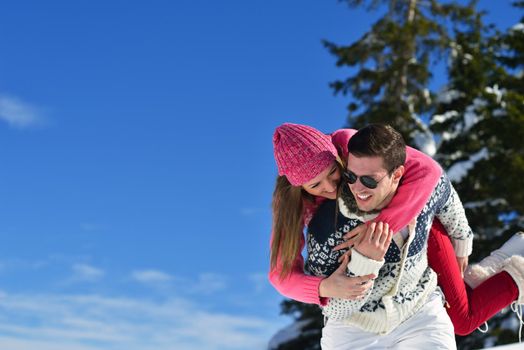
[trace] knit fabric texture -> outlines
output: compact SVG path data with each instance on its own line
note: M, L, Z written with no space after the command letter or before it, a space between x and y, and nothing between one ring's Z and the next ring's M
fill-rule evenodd
M285 123L275 129L273 137L274 155L277 165L279 175L284 175L293 186L301 186L314 178L327 168L335 159L337 155L337 151L331 140L331 137L311 127L305 125Z
M416 221L415 225L410 225L407 240L399 245L392 241L383 261L375 261L364 256L353 250L347 271L349 276L360 276L372 273L378 276L365 297L360 300L354 300L331 298L322 311L327 318L342 321L351 326L379 334L387 334L419 310L436 287L436 275L427 264L427 239L434 216L442 219L453 240L468 241L472 240L472 234L456 194L448 178L443 175ZM333 251L333 247L343 242L342 235L363 222L367 218L349 215L342 210L337 213L336 224L334 219L335 201L328 201L319 207L308 228L308 259L306 263L306 271L317 276L327 276L334 272L338 266L338 257L345 251ZM351 205L343 205L339 204L339 208L351 208Z

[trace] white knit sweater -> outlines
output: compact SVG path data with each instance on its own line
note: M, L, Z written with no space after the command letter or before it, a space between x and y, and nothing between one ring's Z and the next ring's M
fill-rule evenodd
M397 233L383 261L371 260L353 249L348 269L348 276L360 276L374 273L377 277L364 299L355 300L331 298L327 305L323 307L323 314L329 319L335 319L374 333L387 334L419 310L425 303L429 295L435 290L437 282L436 274L427 265L427 239L434 215L440 219L453 240L457 256L467 256L471 252L472 234L459 199L447 177L443 175L421 213L407 229L408 233L406 241ZM320 230L320 225L315 226L314 217L308 236L308 258L306 269L316 275L325 275L331 273L336 266L337 253L331 251L328 255L326 245L341 243L341 235L369 218L356 216L355 213L350 213L343 203L339 202L341 213L337 219L337 227L329 233L311 232Z

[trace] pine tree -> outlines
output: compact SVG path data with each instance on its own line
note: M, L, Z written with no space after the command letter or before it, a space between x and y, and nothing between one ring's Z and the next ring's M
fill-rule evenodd
M340 46L328 41L323 43L337 58L337 66L346 66L358 68L355 74L344 80L335 81L331 85L335 93L350 94L354 101L349 104L348 125L358 128L364 125L375 122L389 123L399 130L409 144L415 144L428 153L433 153L432 136L424 121L432 111L432 95L428 88L429 82L432 77L431 66L441 58L450 41L449 27L470 20L474 13L474 2L464 6L453 2L445 4L435 0L424 1L414 0L344 0L351 7L368 5L369 10L387 6L387 13L371 26L371 30L363 35L361 39L348 46Z
M515 232L524 228L524 200L522 191L510 189L520 188L524 174L524 145L522 141L524 134L524 103L522 76L516 72L523 68L524 24L518 25L504 34L487 33L479 15L467 30L457 31L455 40L451 45L449 73L449 83L439 96L435 114L431 120L431 129L438 135L440 142L436 159L444 166L463 202L470 225L476 234L474 252L471 261L477 261L497 248ZM514 316L508 312L503 312L489 320L489 333L475 332L468 336L456 338L459 348L482 348L489 337L498 345L515 342L518 338L514 328L507 328L507 319Z
M270 342L269 350L295 350L299 349L310 350L320 350L320 346L321 330L323 326L323 320L320 309L317 305L307 304L302 303L291 300L284 300L281 304L282 314L293 315L295 322L290 326L277 333Z

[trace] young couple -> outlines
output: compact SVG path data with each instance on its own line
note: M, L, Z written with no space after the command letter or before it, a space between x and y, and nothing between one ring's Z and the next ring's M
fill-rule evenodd
M472 248L472 235L461 203L449 180L438 164L429 157L405 145L399 133L389 126L373 124L359 130L341 129L328 136L309 126L286 123L276 129L273 137L274 153L279 173L273 198L273 229L271 247L270 281L281 294L298 301L319 304L326 319L322 334L321 344L323 349L419 349L423 348L456 349L453 332L462 335L469 334L497 312L511 304L524 305L524 233L518 233L479 264L468 266L468 257ZM303 232L306 226L308 258L305 267L301 252L305 243Z

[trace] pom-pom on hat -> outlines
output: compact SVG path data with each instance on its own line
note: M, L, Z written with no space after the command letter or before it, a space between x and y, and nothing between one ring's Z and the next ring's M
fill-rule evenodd
M314 178L327 168L336 158L337 154L336 147L332 144L331 137L311 127L305 125L285 123L275 129L273 137L274 155L277 165L279 175L285 175L289 182L295 186L300 186Z

